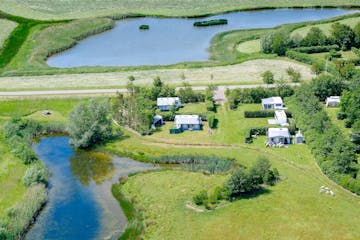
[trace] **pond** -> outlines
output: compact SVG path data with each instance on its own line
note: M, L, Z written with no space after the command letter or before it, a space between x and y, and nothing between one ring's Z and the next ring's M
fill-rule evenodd
M66 137L50 137L48 138L42 138L38 143L34 145L34 149L40 159L44 162L51 173L49 184L49 189L48 202L36 221L34 225L27 234L25 239L30 240L66 240L76 240L81 239L85 240L96 239L117 239L125 229L127 224L126 218L123 213L118 203L112 195L111 190L112 184L117 182L119 177L127 175L130 173L142 171L155 168L151 165L124 158L112 157L103 153L96 152L74 151L69 144L69 139Z
M238 29L269 28L288 23L318 20L355 12L355 10L335 9L278 9L272 10L236 12L218 15L199 19L171 18L156 18L148 17L122 20L117 22L115 28L107 32L87 38L73 48L48 59L47 63L51 66L61 68L87 66L129 66L152 65L167 65L181 62L196 61L204 61L208 60L209 56L208 48L213 37L220 32ZM220 19L224 18L228 20L228 25L223 25L204 27L194 27L193 23L200 20ZM139 25L149 25L150 30L139 30Z

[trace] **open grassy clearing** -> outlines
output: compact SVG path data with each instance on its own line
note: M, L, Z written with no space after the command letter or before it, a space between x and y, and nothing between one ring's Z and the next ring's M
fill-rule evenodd
M324 177L316 166L312 156L306 145L293 145L286 149L269 149L264 147L264 137L260 137L252 145L245 145L243 137L248 127L266 126L266 119L243 119L243 111L259 109L259 105L243 105L236 111L230 111L223 108L218 111L219 124L218 129L213 136L200 136L199 132L191 132L195 136L191 138L184 135L182 140L174 138L180 138L182 134L165 136L157 133L149 137L140 137L127 132L121 141L105 145L108 150L121 153L127 151L142 155L181 154L193 153L210 155L215 154L223 156L236 158L239 163L248 165L260 155L269 157L272 163L286 179L275 186L269 188L269 192L254 198L241 200L210 213L197 213L185 208L185 202L192 199L193 195L204 189L211 190L225 181L226 177L222 176L206 176L200 173L194 173L174 171L167 171L139 174L130 178L123 188L126 195L131 198L135 197L139 205L145 208L146 222L151 223L146 232L144 239L271 239L355 239L360 237L360 232L352 218L356 218L359 202L357 198L340 189ZM334 198L318 193L320 185L330 186L336 193ZM226 143L232 145L221 145L217 143Z
M46 1L38 0L2 0L0 3L0 9L5 12L20 16L41 19L65 19L82 18L109 15L114 15L134 13L150 15L183 16L190 16L224 12L245 9L277 7L300 7L323 6L359 6L358 0L342 0L338 1L332 0L307 0L303 1L295 0L296 1L280 0L276 1L266 0L257 1L253 0L243 0L239 1L231 0L225 0L220 2L215 0L197 0L193 1L187 0L154 0L150 1L142 0L137 1L127 0L111 0L102 2L90 0L74 0L66 1L50 0Z
M296 30L292 32L292 36L298 34L303 37L306 36L306 35L310 29L310 28L315 27L317 27L321 29L326 35L330 35L331 27L331 25L337 22L348 25L352 27L353 27L358 23L360 22L360 17L356 17L352 18L349 18L333 22L328 23L318 24L311 25L297 29Z
M345 126L345 122L337 119L337 113L339 112L339 108L326 108L326 111L332 122L334 124L339 127L339 128L346 136L350 136L351 130L351 128L346 128Z
M243 42L238 45L237 48L238 51L244 53L250 54L252 53L256 53L260 52L260 40L258 39L254 40L252 40Z
M276 60L264 59L258 59L244 62L239 64L225 66L182 69L162 69L131 71L123 72L103 73L69 74L56 75L34 76L12 77L4 77L0 78L0 89L4 91L19 90L34 90L57 89L102 88L125 87L129 76L135 76L135 84L148 85L152 84L154 78L159 76L164 83L175 85L181 85L184 81L194 85L207 85L210 83L223 84L227 85L232 84L250 84L263 83L261 74L268 70L273 71L277 80L282 78L286 81L289 81L289 77L286 72L287 67L291 67L300 72L304 80L309 80L314 77L309 67L302 64L280 59Z
M12 31L17 25L17 23L4 19L0 19L0 51L2 47L4 42L9 36Z

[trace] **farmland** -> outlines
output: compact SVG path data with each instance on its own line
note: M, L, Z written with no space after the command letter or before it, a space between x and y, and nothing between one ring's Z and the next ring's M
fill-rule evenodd
M140 70L105 73L66 74L35 76L7 77L0 78L0 89L5 91L18 90L37 90L60 89L103 88L122 87L126 86L129 76L135 76L135 84L150 85L155 77L159 76L164 82L173 85L178 86L185 82L195 85L206 85L210 83L227 85L234 84L250 84L263 83L261 75L264 71L278 69L275 73L276 80L284 79L284 81L290 81L286 71L287 67L292 67L300 72L304 80L309 80L314 76L311 72L308 66L299 63L283 60L259 59L244 62L239 64L224 66L198 68L176 69Z
M142 0L138 1L124 0L113 0L102 2L96 2L89 0L78 1L76 0L66 1L48 0L50 1L30 0L18 1L6 0L2 0L0 4L0 9L5 12L15 15L31 18L44 19L66 19L83 18L103 16L117 16L123 14L137 14L152 15L175 16L190 16L219 13L230 11L249 9L264 8L304 7L323 6L357 6L360 4L355 0L343 0L339 1L331 0L318 0L294 1L280 0L275 2L270 0L263 0L259 1L249 0L243 0L239 1L231 0L226 0L221 2L214 0L197 0L193 1L169 0L160 0L150 1Z

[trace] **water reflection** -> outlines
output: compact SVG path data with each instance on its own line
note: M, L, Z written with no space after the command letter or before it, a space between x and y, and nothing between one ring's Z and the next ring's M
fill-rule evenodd
M111 178L114 174L115 167L112 160L111 156L100 152L89 152L82 150L77 150L72 158L70 158L70 169L72 174L79 179L80 182L84 185L89 185L93 180L97 185L101 184L105 180Z

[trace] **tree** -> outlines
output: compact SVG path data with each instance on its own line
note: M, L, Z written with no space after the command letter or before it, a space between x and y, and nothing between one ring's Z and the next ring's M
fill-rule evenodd
M100 142L104 141L108 139L112 136L111 120L110 113L110 107L108 102L91 99L88 104L83 102L77 105L69 114L68 118L69 122L67 126L67 131L71 138L71 142L75 147L80 148L89 148Z
M274 36L272 32L270 33L265 35L261 37L260 41L261 47L261 51L264 53L268 53L266 54L272 53L273 38Z
M351 80L356 73L356 69L354 64L353 63L349 63L344 61L337 61L335 67L336 65L336 68L340 74L340 76L344 78L346 80Z
M318 75L324 71L325 69L324 70L324 66L321 62L317 61L318 62L314 62L311 67L311 71L317 75Z
M309 31L304 39L302 40L301 45L304 46L318 46L325 45L327 40L327 38L326 36L320 28L316 27L312 27Z
M272 52L277 54L277 55L281 56L285 55L285 53L288 47L289 41L290 36L289 35L284 33L285 32L276 32L273 37L272 48Z
M321 101L325 101L326 98L330 96L340 96L345 86L343 82L338 78L331 75L323 74L313 79L311 83L313 91L316 97Z
M245 170L244 168L240 167L238 167L231 176L226 185L227 188L230 194L230 197L238 197L245 193L252 192L255 188L255 187L252 182L252 178L250 176Z
M358 49L360 46L360 23L357 23L355 27L354 28L354 33L355 37L354 38L354 44Z
M286 70L287 72L287 73L290 77L291 81L295 83L300 82L301 76L300 72L295 70L294 68L290 67Z
M135 81L135 77L132 75L131 74L128 78L128 80L132 82Z
M264 182L264 178L265 176L270 170L271 165L269 160L267 158L263 157L259 157L251 168L250 167L249 173L252 179L253 184L263 184Z
M354 44L355 38L355 34L353 30L348 26L337 22L338 23L334 23L331 27L331 35L334 40L342 49L343 50L347 50L351 48Z
M263 82L266 84L273 84L275 80L274 79L274 74L270 71L266 71L262 74Z

